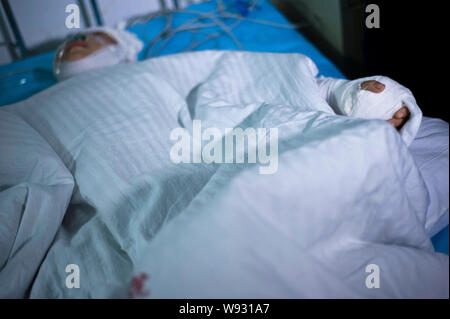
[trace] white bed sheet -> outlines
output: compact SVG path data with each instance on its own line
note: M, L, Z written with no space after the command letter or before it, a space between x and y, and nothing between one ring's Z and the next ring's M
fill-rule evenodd
M164 57L84 74L61 83L25 101L3 108L20 116L49 143L73 175L76 185L64 222L37 275L31 291L31 297L111 297L127 288L130 275L150 270L153 296L235 296L306 297L315 296L412 297L423 296L448 298L448 256L435 253L425 227L432 196L414 159L395 130L384 121L370 121L336 116L327 112L327 104L311 90L297 90L312 86L311 80L302 77L301 55L259 54L259 67L275 71L262 82L252 84L253 96L264 96L262 101L252 101L251 96L235 96L244 103L223 106L235 112L199 112L200 118L221 127L231 122L251 126L280 128L280 161L278 173L263 177L256 167L199 164L177 165L170 161L170 132L184 120L188 107L186 100L193 88L207 80L221 58L228 54L245 54L212 50ZM367 290L364 284L366 274L364 268L370 262L379 263L384 273L383 290ZM78 264L83 279L80 289L67 289L65 284L67 264ZM245 70L245 64L233 66L238 70ZM212 103L200 104L203 108L214 107ZM237 282L245 288L237 292ZM280 92L279 82L287 84ZM218 290L215 281L223 284Z

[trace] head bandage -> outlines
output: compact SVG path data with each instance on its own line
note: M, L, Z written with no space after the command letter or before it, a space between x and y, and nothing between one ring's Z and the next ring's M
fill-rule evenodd
M410 117L406 123L400 131L401 136L408 146L416 135L420 125L422 117L422 113L416 102L414 97L410 90L397 82L387 77L381 76L374 76L351 81L341 80L333 91L333 102L344 115L369 119L378 119L387 120L392 119L395 113L405 105L410 110ZM375 80L385 85L384 91L378 93L374 93L361 88L362 83L371 80Z
M63 61L64 50L68 42L74 39L73 37L63 43L58 49L53 62L54 70L55 75L59 81L66 79L80 73L94 69L129 62L136 61L137 57L143 46L143 43L133 34L127 31L104 27L95 28L88 29L83 33L103 32L115 40L116 40L117 44L109 44L82 59L75 61Z

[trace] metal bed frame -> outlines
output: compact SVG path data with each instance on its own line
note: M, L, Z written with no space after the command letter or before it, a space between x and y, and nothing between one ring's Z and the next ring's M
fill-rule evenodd
M4 42L0 42L0 46L6 46L13 61L27 56L31 54L27 48L13 11L10 4L10 0L1 0L1 7L7 21L5 23L3 16L0 11L0 32L2 32L4 36ZM101 26L104 24L101 9L96 0L77 0L77 3L80 8L80 12L87 22L89 27L89 19L87 19L87 10L86 1L87 1L94 17L96 25ZM158 0L159 6L159 10L166 10L170 7L176 9L180 8L180 0ZM193 0L185 0L184 3L189 4L193 3ZM16 53L18 48L19 54Z

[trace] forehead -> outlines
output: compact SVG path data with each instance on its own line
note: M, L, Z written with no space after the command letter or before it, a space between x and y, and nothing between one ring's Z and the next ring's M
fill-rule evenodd
M112 37L106 33L101 31L92 31L88 32L79 32L73 35L68 38L67 42L73 41L78 39L89 38L98 40L102 40L108 42L116 43L116 40Z

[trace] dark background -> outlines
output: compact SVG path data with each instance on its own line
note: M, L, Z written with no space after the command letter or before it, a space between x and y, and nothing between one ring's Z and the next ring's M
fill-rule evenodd
M447 25L450 19L446 16L445 1L425 1L384 0L380 1L371 1L366 3L375 3L380 6L381 29L366 29L363 46L365 59L365 72L369 75L379 74L389 76L410 89L414 95L425 116L438 117L449 122L447 109L450 102L446 94L450 91L449 82L444 76L448 64L447 41L449 37L447 33L448 29Z

